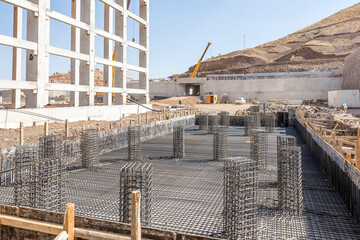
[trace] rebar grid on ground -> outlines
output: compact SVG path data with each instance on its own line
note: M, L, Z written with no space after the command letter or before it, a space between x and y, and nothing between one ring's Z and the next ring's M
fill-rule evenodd
M255 128L255 122L256 120L254 115L247 115L245 118L245 136L249 136L250 135L250 131Z
M99 163L99 154L98 141L99 137L98 132L96 129L87 129L82 131L81 140L81 163L83 168L89 168L93 167Z
M227 159L227 137L228 133L227 128L226 126L218 126L214 128L213 143L213 160L216 161L223 161L226 157Z
M255 161L259 170L262 171L266 170L268 163L268 136L265 130L259 129L252 129L251 132L250 156L253 161Z
M141 148L140 129L140 127L138 126L130 126L128 129L128 161L141 161L142 157Z
M120 222L130 223L131 196L131 192L136 190L140 190L141 194L141 222L143 225L150 226L152 219L152 194L153 168L151 163L132 162L125 165L120 169L120 188L119 211L119 218Z
M209 115L208 118L208 134L213 134L214 132L214 128L219 125L220 118L219 115Z
M276 120L276 116L273 114L266 114L264 118L265 122L265 126L267 134L268 133L274 133L275 131Z
M208 130L208 114L200 114L199 117L199 130Z
M224 234L226 238L231 240L244 239L257 239L258 223L257 189L258 181L258 175L256 163L250 159L240 158L229 158L224 160L224 226Z
M177 125L173 126L173 158L176 159L183 159L185 156L185 145L184 130L184 126L180 125Z
M230 123L230 121L229 112L223 111L222 110L219 114L220 118L219 123L219 125L227 127L229 127Z
M303 208L302 182L301 155L301 151L300 147L292 146L281 147L280 150L281 157L278 165L279 169L278 170L279 179L278 184L278 205L283 214L288 215L286 214L298 216L302 214Z

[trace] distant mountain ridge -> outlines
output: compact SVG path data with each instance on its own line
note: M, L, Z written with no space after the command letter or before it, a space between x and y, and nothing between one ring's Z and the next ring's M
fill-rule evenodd
M271 72L289 72L312 71L334 71L341 72L345 57L357 50L360 45L360 19L359 15L360 9L360 2L348 8L342 10L314 24L300 30L285 37L253 48L237 51L217 57L206 60L200 66L197 76L201 77L212 74L262 73ZM194 69L195 65L190 67L188 71L180 75L180 77L188 77Z

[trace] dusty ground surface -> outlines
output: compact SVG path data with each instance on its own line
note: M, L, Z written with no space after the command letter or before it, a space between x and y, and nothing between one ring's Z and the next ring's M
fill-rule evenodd
M230 115L235 115L236 112L240 111L244 111L248 109L249 109L252 104L237 105L233 104L197 104L193 106L195 108L202 112L206 112L208 113L225 111L229 112Z
M343 66L344 58L358 48L360 41L360 20L358 16L360 9L360 3L340 11L316 23L280 39L252 48L233 52L221 56L208 59L201 64L196 76L201 77L211 74L256 73L267 72L289 72L312 71L335 71L340 70ZM194 69L194 64L186 73L179 75L182 77L188 77Z

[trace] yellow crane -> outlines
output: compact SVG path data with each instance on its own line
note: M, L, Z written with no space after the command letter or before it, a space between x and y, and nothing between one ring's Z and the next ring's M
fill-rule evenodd
M212 43L210 42L209 41L205 49L205 50L202 55L195 68L191 76L191 78L195 78L196 76L196 74L203 59L203 58L207 51L209 47Z

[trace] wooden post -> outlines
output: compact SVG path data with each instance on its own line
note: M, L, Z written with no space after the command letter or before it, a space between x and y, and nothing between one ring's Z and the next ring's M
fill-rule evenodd
M63 230L67 232L68 236L68 240L74 240L74 205L73 203L69 203L66 205L65 216L64 214Z
M161 116L162 116L161 112L159 112L159 121L161 121Z
M357 132L357 139L355 147L355 154L356 168L360 170L360 127L358 127Z
M119 124L120 128L122 127L122 122L121 120Z
M140 207L140 202L141 194L139 190L135 191L134 190L131 194L131 240L141 240L141 226Z
M97 128L97 131L100 131L101 129L99 125Z
M69 131L69 122L67 118L65 121L65 137L69 137L70 136Z
M346 154L346 158L348 162L352 164L351 154L347 153Z
M141 114L138 114L138 125L141 125Z
M49 129L48 122L45 122L44 127L44 136L48 136L49 132Z
M146 112L146 123L148 123L148 112Z
M163 120L166 120L166 116L165 107L163 110Z
M20 132L20 145L23 145L24 143L24 131L23 122L20 122L20 130L19 128Z
M110 122L109 129L111 130L113 128L113 124L111 123Z

